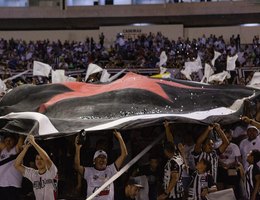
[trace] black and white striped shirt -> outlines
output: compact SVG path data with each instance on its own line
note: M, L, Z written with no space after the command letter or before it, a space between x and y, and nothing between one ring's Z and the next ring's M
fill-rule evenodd
M209 153L203 152L203 151L199 153L194 152L192 153L194 157L195 160L195 164L196 163L202 159L202 158L209 161L210 162L212 166L210 172L210 173L213 177L215 182L217 181L217 177L218 161L220 153L219 149L216 149Z
M256 181L256 176L259 175L260 175L260 170L257 164L255 165L251 165L247 168L245 176L246 180L245 186L246 186L247 199L250 199L253 191L255 187ZM260 195L258 192L258 196L260 199Z
M175 172L179 174L179 178L175 186L172 190L169 195L169 198L175 199L177 198L181 198L183 195L184 190L182 182L182 173L184 165L184 163L182 157L178 155L176 155L174 156L168 160L164 168L164 181L163 179L164 185L164 190L165 192L168 187L171 179L171 176L172 172Z
M189 195L188 200L206 200L206 198L201 196L203 189L209 189L215 186L217 186L216 185L211 174L207 173L199 174L196 170L192 176L192 180L189 189Z

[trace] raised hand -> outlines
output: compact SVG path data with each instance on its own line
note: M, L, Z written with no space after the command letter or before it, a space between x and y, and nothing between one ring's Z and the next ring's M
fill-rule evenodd
M115 132L113 132L115 136L118 140L122 138L121 133L119 131L115 130L113 131Z
M241 119L243 121L249 124L251 120L251 119L246 116L242 116Z
M170 124L166 119L164 122L165 123L163 123L165 128L169 127L169 123Z
M83 145L79 144L79 138L78 134L75 138L75 142L74 143L76 148L79 148Z

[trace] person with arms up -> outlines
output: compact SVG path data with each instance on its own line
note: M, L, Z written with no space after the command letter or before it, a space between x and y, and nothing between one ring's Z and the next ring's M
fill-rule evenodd
M240 145L239 145L242 157L242 163L244 167L245 170L247 170L248 164L247 160L247 156L250 151L254 149L260 149L260 138L259 133L260 123L256 121L245 116L244 116L240 119L243 121L248 124L248 125L246 133L247 133L247 138L241 141ZM260 162L258 165L260 166Z
M214 123L216 124L210 125L208 126L205 131L201 134L197 140L195 145L194 150L192 153L194 157L196 163L203 158L211 162L212 167L210 171L210 173L213 177L215 183L217 180L217 172L219 155L223 153L225 151L229 144L229 142L226 136L218 123ZM209 134L214 128L220 137L222 141L222 144L216 149L214 149L214 144L213 140L209 138Z
M57 169L56 167L48 155L36 142L33 135L28 135L27 137L28 141L24 146L23 150L22 151L18 156L15 161L15 167L23 176L31 181L33 185L33 189L36 199L37 200L56 200L57 198ZM37 154L35 158L35 164L37 168L37 170L23 165L23 160L30 146L33 146L37 152Z
M23 143L24 143L24 136L20 136L17 143L17 137L13 134L9 133L4 135L3 141L0 142L0 198L6 200L19 200L20 196L20 190L22 183L22 175L16 170L14 166L14 162L18 154L21 152Z
M114 175L116 174L122 165L128 153L127 150L126 146L120 132L119 132L115 130L114 134L118 140L120 145L121 153L119 157L117 158L115 162L110 165L107 165L107 154L105 151L101 150L97 150L94 155L93 160L94 167L85 167L80 164L80 154L81 144L78 143L78 136L76 137L75 142L76 151L75 154L75 168L84 178L87 182L87 197L91 196L96 190L97 190L107 181ZM102 191L93 199L97 200L113 200L114 198L114 186L112 182L109 186L108 186Z
M241 191L240 184L241 174L239 165L240 167L242 161L241 156L240 150L238 146L236 144L232 143L232 131L230 130L225 130L225 134L228 139L230 143L227 148L223 153L219 155L219 161L218 176L217 180L218 184L218 189L224 189L233 188L237 199L241 196L240 191Z
M168 160L164 167L163 188L163 194L162 194L156 199L159 200L179 200L183 199L184 191L182 180L182 174L184 166L184 162L182 157L181 157L180 153L174 143L174 138L169 125L169 122L165 121L164 123L166 135L167 142L165 142L164 147L164 154L165 156Z

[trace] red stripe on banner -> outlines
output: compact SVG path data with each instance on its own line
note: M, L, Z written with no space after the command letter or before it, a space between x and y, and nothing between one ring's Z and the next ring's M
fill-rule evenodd
M113 82L108 84L94 84L78 82L73 82L64 83L62 84L74 91L72 92L68 92L61 94L57 95L52 98L47 102L41 105L38 111L42 113L50 106L60 101L71 98L82 97L87 97L96 95L101 94L106 92L117 91L125 89L140 89L148 91L156 94L162 97L171 102L172 102L168 95L165 92L159 84L163 84L179 88L192 89L200 89L196 87L188 86L182 84L164 80L160 79L154 79L144 76L139 75L132 73L127 73L124 77Z

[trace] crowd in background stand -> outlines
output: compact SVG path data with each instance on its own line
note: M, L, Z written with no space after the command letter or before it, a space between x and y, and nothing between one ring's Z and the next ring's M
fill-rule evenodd
M107 47L105 43L105 35L101 33L98 41L94 41L93 38L88 38L84 41L79 42L73 41L52 41L47 40L26 42L26 41L15 39L6 40L0 38L0 66L2 70L1 79L3 80L11 76L15 72L21 72L32 68L33 61L39 61L48 64L54 69L63 69L67 71L83 69L86 70L89 63L94 63L103 68L110 69L126 68L127 69L154 68L158 67L161 52L165 50L168 59L164 67L179 69L183 67L185 62L194 61L199 54L203 66L211 61L214 56L214 50L222 53L215 62L214 69L215 73L222 72L226 67L227 56L239 55L236 64L236 68L247 67L260 67L260 43L259 36L254 36L252 44L241 44L239 35L230 37L230 41L226 42L222 36L216 36L212 34L207 37L204 35L198 39L182 38L178 38L177 41L170 40L159 32L156 34L151 33L138 35L134 38L131 37L125 38L123 34L118 34L113 45ZM236 84L245 84L249 81L243 76L244 80L237 80ZM24 81L31 83L33 79L29 79ZM180 75L175 77L182 79L185 78Z

